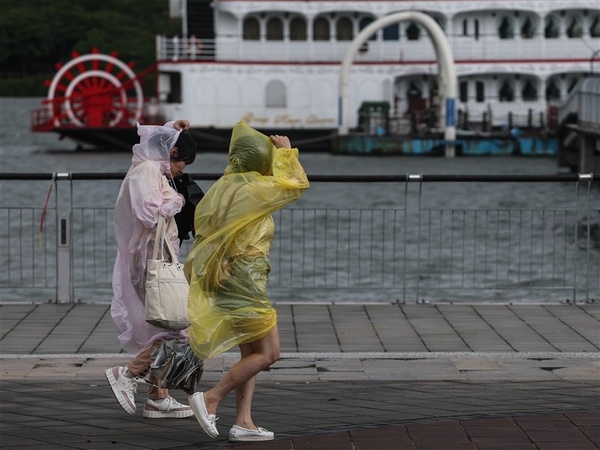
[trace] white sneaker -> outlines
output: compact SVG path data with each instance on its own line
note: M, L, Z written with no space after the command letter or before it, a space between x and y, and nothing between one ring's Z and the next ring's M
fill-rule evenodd
M152 419L161 418L185 418L195 415L191 407L180 403L172 397L170 396L166 398L158 400L147 399L143 412L143 417Z
M197 420L206 434L215 439L219 434L216 425L217 417L213 414L209 414L207 411L203 396L203 393L197 392L188 397L188 400Z
M257 441L266 441L274 439L274 433L265 429L260 427L256 430L248 429L234 425L229 432L229 440L234 442Z
M135 379L126 377L123 373L126 368L122 366L115 366L105 371L105 374L115 396L119 403L128 414L134 414L136 410L135 398L135 394L137 391L137 383Z

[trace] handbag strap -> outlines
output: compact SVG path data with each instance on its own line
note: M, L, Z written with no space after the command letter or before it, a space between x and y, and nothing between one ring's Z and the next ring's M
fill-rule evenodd
M171 258L172 263L178 264L178 258L169 240L170 239L166 239L166 225L165 217L159 214L159 218L156 230L154 246L152 255L152 259L157 260L159 255L158 256L158 252L160 247L160 259L163 260L164 258L164 247L166 247Z

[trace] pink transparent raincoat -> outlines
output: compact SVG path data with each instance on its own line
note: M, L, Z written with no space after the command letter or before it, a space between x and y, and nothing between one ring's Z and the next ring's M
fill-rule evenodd
M117 246L117 255L113 272L113 298L111 306L111 314L120 334L119 339L124 350L135 355L159 338L178 338L187 336L186 331L171 331L156 327L145 322L145 310L144 305L146 260L152 253L156 228L160 214L169 219L181 210L184 202L169 183L166 175L170 173L170 152L176 142L180 132L173 127L174 122L170 122L162 126L138 126L137 130L140 137L140 143L133 146L132 163L120 188L114 211L114 228ZM173 248L178 252L179 246L177 226L174 220L170 220L167 230L167 236L170 240Z
M275 148L268 137L241 122L234 127L229 152L229 162L224 174L208 191L195 210L196 239L184 266L190 285L188 309L191 325L189 329L191 346L199 357L206 359L226 351L237 345L255 341L266 335L277 324L277 315L267 295L267 283L270 270L269 251L274 234L274 224L272 213L297 200L309 186L305 172L299 161L297 149Z

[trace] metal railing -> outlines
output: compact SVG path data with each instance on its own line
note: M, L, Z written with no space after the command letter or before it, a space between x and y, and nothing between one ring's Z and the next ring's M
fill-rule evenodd
M276 236L271 249L272 270L269 288L274 301L329 302L591 302L600 300L600 174L542 176L403 175L399 176L311 176L311 190L327 184L326 190L369 185L377 193L384 184L391 185L395 193L393 204L370 205L363 201L360 207L293 205L275 214ZM0 244L0 290L2 301L110 302L112 270L116 251L112 222L113 206L123 174L0 174L2 189ZM486 190L494 190L505 184L514 186L508 206L505 200L480 206L474 200ZM216 180L217 174L191 174L195 180ZM542 201L535 198L531 186L544 185ZM192 242L185 240L181 250L183 261ZM31 198L32 191L48 193L44 198ZM439 200L440 191L456 201Z
M239 35L222 35L217 39L201 39L193 37L176 37L156 36L156 58L160 61L254 61L273 62L278 61L341 62L352 40L301 41L283 40L245 40ZM493 35L482 36L479 40L452 34L448 38L455 60L462 61L513 60L516 54L523 60L540 59L547 58L588 61L596 45L593 38L587 36L577 39L571 39L564 36L550 42L540 34L534 39L517 39L505 40ZM355 59L360 62L435 63L435 51L425 33L419 40L409 40L404 38L387 41L380 39L367 41Z

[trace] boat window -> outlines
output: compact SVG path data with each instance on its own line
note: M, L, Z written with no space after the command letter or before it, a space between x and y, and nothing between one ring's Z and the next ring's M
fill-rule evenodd
M369 17L363 17L359 22L359 30L361 31L364 29L373 22L373 18ZM377 32L375 32L367 39L373 41L377 39Z
M549 101L553 101L560 100L561 97L560 88L556 80L552 79L548 84L546 88L546 100Z
M559 22L557 16L550 15L545 17L545 28L544 32L545 38L558 38L560 33L560 27Z
M512 83L508 80L503 80L500 85L498 96L500 102L514 102L514 89Z
M473 19L473 36L475 40L479 40L480 34L479 19ZM469 19L465 19L463 20L462 29L462 35L464 36L468 36L470 35L469 30Z
M582 37L583 33L583 28L581 18L578 16L571 16L567 21L567 36L570 38L577 38Z
M171 103L181 103L182 99L181 72L160 72L158 84L159 93L159 97L162 102Z
M437 102L439 88L438 87L437 78L433 77L430 77L429 86L429 97L432 101L433 102Z
M538 101L538 89L535 81L531 79L526 79L524 83L521 93L522 99L525 101Z
M290 22L290 41L307 41L307 27L306 22L303 18L299 17L294 17Z
M266 88L266 103L265 101L267 107L286 107L286 96L285 85L279 80L272 80L267 83Z
M462 81L464 82L460 82L459 89L460 102L467 103L469 99L468 98L468 82L466 81Z
M526 39L530 39L534 37L535 31L535 27L533 22L531 18L527 17L524 21L522 26L521 29L521 38Z
M339 41L351 41L353 38L353 24L351 20L347 17L343 17L338 19L336 23L336 39Z
M383 40L386 41L396 41L400 40L400 31L399 24L393 24L388 26L383 29Z
M281 19L277 17L271 17L266 24L266 39L269 41L283 41L283 23Z
M421 83L417 81L411 81L408 86L408 88L406 94L408 98L422 98L422 92Z
M570 81L567 89L567 93L571 93L575 88L577 85L579 81L579 77L573 77Z
M589 31L590 36L593 37L600 37L600 16L596 16L591 19L591 23Z
M243 25L243 40L260 40L260 27L259 23L257 19L253 17L249 17L244 20Z
M480 81L476 81L476 102L481 103L485 101L485 94L484 83Z
M415 23L411 22L406 29L406 35L408 40L419 40L420 36L420 30L419 26Z
M425 110L427 107L427 102L423 95L424 89L423 84L420 80L414 79L407 82L406 96L408 101L407 104L407 112L413 115Z
M313 40L318 41L326 41L330 40L330 28L329 21L323 17L319 17L314 20L313 26Z
M500 24L498 28L498 32L500 39L513 39L514 37L513 23L512 22L508 17L503 17L500 22Z

